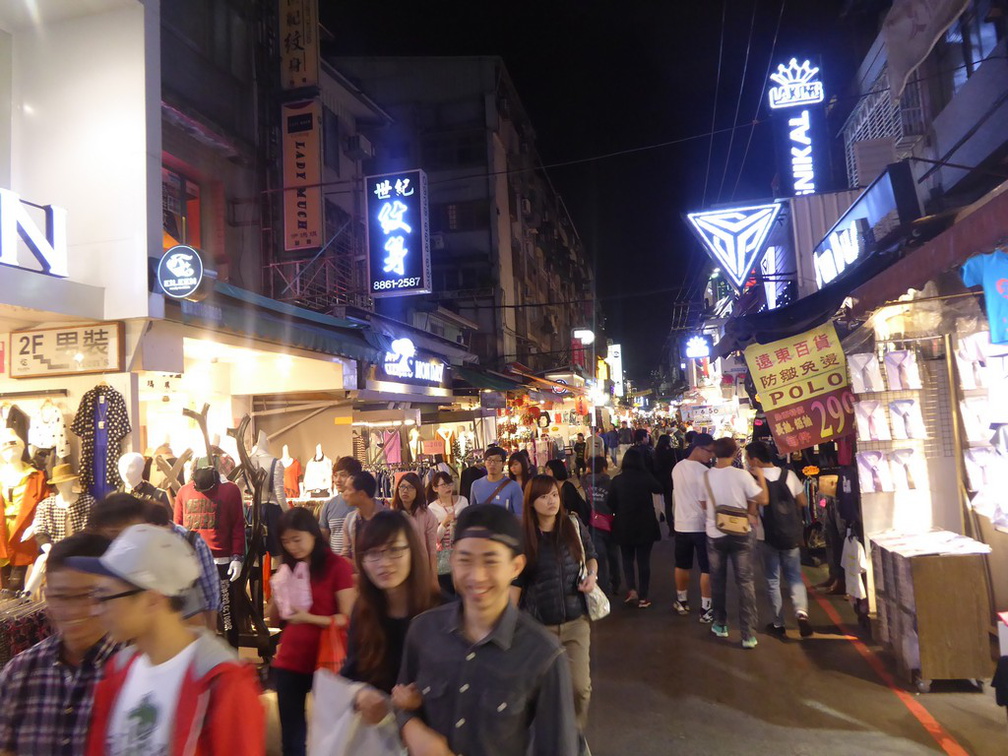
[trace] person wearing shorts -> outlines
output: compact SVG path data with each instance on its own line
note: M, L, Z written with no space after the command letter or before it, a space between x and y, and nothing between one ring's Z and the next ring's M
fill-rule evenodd
M707 549L706 524L706 494L704 476L713 457L714 437L704 433L699 433L694 436L686 458L675 465L672 472L675 533L675 577L677 596L672 608L680 615L689 614L688 589L695 556L700 568L701 612L700 621L708 624L713 621L711 597L710 570Z

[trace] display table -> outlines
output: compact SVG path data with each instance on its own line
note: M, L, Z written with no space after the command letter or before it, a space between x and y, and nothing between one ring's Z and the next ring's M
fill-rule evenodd
M979 682L990 677L994 668L988 631L991 618L986 581L985 560L990 549L984 544L946 530L914 535L889 532L871 537L879 639L890 648L902 673L923 692L929 691L931 680L967 679Z

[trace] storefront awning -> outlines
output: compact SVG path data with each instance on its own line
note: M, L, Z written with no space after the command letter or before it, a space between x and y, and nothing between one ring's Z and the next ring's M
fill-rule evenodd
M475 388L498 391L511 391L522 390L526 387L521 383L499 373L487 370L462 366L455 368L455 376Z

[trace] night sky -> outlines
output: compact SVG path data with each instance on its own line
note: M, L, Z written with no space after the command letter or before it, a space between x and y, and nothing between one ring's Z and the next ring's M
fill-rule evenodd
M685 302L697 299L712 266L686 228L681 214L718 203L771 198L776 166L772 123L749 124L770 114L761 100L782 0L686 0L600 2L541 0L526 2L333 3L329 12L323 0L322 22L335 34L334 51L346 55L501 55L536 130L539 153L564 200L595 267L610 337L624 344L624 359L633 378L647 377L672 326L687 325ZM840 95L839 111L857 64L849 31L838 19L844 0L786 0L773 58L773 67L795 55L821 55L827 96ZM710 141L723 13L725 34L715 130L725 130ZM675 144L602 158L609 154L698 136ZM550 165L593 158L567 167ZM746 46L753 29L747 70ZM698 310L689 311L695 326Z

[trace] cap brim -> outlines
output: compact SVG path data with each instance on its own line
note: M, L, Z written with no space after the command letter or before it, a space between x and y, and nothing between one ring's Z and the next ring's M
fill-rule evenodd
M67 557L65 561L66 566L70 568L82 572L102 576L111 577L133 585L133 583L118 573L112 570L103 562L101 557L78 557Z

